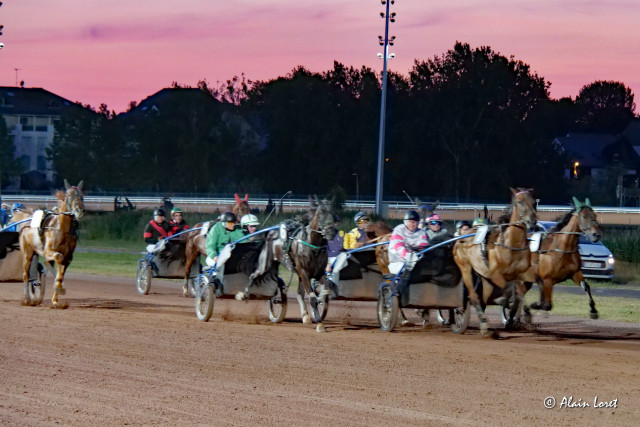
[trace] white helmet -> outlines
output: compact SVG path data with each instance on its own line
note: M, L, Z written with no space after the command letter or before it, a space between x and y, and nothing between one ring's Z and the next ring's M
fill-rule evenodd
M248 215L244 215L241 219L241 226L243 227L251 225L255 225L255 226L259 225L259 223L258 219L255 215L251 214L246 214Z

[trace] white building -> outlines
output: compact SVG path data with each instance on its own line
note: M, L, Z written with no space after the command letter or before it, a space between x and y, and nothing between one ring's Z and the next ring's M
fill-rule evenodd
M8 134L14 137L15 157L21 159L25 169L24 172L31 175L35 172L42 175L43 180L50 181L54 178L50 163L47 159L46 149L53 142L55 127L61 116L71 108L84 108L80 105L40 88L6 87L0 87L0 115L4 118L7 128Z

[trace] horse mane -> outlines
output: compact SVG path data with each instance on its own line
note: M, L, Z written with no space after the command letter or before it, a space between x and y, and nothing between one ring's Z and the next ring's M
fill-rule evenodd
M510 219L513 212L513 205L509 205L509 206L505 212L499 216L496 222L498 224L506 224L510 222Z
M554 232L560 230L566 226L570 220L576 209L574 207L572 210L565 214L562 218L558 220L557 224L553 227L551 228L550 232Z

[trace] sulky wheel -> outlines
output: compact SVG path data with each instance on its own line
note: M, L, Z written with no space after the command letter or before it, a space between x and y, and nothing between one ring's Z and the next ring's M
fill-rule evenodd
M279 285L277 293L275 296L268 300L268 312L269 318L272 323L279 323L283 321L285 317L286 313L287 305L287 300L286 287L281 279L279 279Z
M198 292L195 298L195 310L197 318L201 321L205 322L209 320L213 311L215 300L215 296L213 286L209 282L208 276L202 273L197 280L198 282Z
M469 324L471 307L469 299L465 297L463 306L451 310L453 313L453 320L450 325L452 332L459 334L463 334L466 330Z
M436 312L436 317L440 325L446 326L450 325L454 323L454 319L453 310L449 309L437 309Z
M144 295L148 295L151 283L152 277L151 266L148 260L143 259L139 261L137 274L136 279L137 290L139 294Z
M384 285L381 290L378 298L377 311L378 322L382 331L389 332L395 328L399 313L399 304L397 295L391 295L392 291L390 285Z

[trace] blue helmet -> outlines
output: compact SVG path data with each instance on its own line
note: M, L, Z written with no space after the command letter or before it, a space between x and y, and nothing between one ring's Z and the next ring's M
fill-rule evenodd
M23 209L25 209L25 205L20 202L17 202L13 204L12 208L12 212L15 211Z
M361 212L356 213L354 217L354 221L356 224L362 221L370 221L370 219L368 215L364 212L360 211Z

